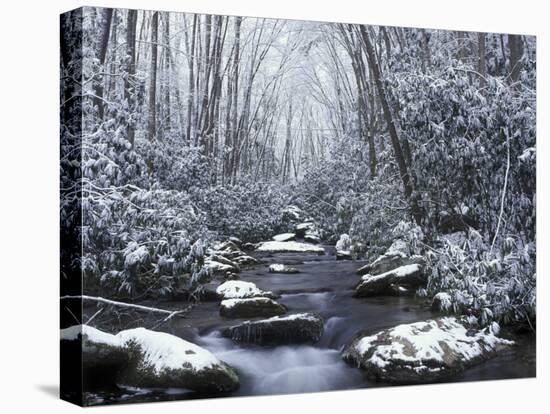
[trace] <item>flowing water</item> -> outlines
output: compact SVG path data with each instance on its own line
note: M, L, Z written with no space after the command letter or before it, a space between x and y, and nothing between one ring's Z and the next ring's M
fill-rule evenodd
M242 270L240 280L254 282L260 289L272 291L281 295L277 301L287 306L290 313L305 312L314 312L322 316L325 322L323 335L320 341L314 345L299 345L268 347L239 344L221 336L219 329L239 323L240 319L226 319L219 317L219 302L204 302L196 306L185 319L175 319L161 329L204 347L235 368L238 372L241 383L239 390L229 395L256 395L310 392L372 387L389 385L367 379L360 370L343 362L339 351L361 331L375 331L400 324L413 322L436 316L423 301L407 297L352 298L353 289L359 279L355 272L364 262L352 261L335 261L334 247L324 246L328 254L320 256L309 254L273 254L257 256L263 263L250 270ZM531 377L535 376L535 339L533 335L513 336L518 345L490 360L453 377L447 381L467 381ZM97 403L184 399L204 397L184 390L126 390L122 393L95 395L90 398ZM283 263L299 269L300 273L294 274L269 273L267 266L272 263ZM162 304L163 308L182 307L181 303Z

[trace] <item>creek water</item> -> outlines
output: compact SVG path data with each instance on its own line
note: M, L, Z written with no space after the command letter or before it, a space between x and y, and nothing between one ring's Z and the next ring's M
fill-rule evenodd
M404 323L414 322L436 316L425 302L411 297L389 297L353 298L353 289L359 280L355 270L365 263L358 261L336 261L333 246L324 246L327 255L285 253L256 255L263 262L250 270L243 270L240 275L241 280L255 283L258 287L282 295L276 300L288 307L288 313L313 312L322 316L325 322L323 335L320 341L314 345L302 345L267 347L239 344L221 336L220 329L237 324L243 320L220 318L219 313L219 302L204 302L194 307L185 319L175 319L160 329L202 346L236 369L241 383L239 390L229 395L256 395L298 393L375 387L389 385L367 379L360 370L343 362L340 352L359 332L370 332ZM534 335L514 335L504 332L516 341L516 346L494 358L448 379L449 382L535 377L535 358L536 352ZM166 391L125 389L119 392L88 395L91 403L106 403L185 399L205 397L185 390L170 390ZM268 266L272 263L283 263L296 268L301 272L296 274L269 273ZM165 308L182 308L182 303L169 302L161 305Z

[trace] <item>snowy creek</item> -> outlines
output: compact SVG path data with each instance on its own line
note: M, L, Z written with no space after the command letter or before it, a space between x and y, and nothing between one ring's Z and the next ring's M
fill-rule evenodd
M360 332L376 331L404 323L416 322L437 316L425 302L411 297L394 297L386 296L366 298L353 298L353 290L359 279L355 271L365 262L348 260L336 261L334 246L323 245L326 255L296 253L254 254L262 263L240 272L240 280L255 283L260 289L270 291L280 295L277 301L288 308L288 313L312 312L320 315L324 321L324 333L319 342L313 345L291 345L268 347L236 343L220 334L221 329L237 324L246 319L226 319L219 316L219 301L203 302L195 306L185 318L175 319L159 328L207 349L237 370L241 384L239 390L229 395L255 395L297 393L364 388L390 385L367 379L360 370L347 364L342 360L341 351ZM449 382L513 378L533 376L535 372L535 337L531 335L512 335L518 345L490 360L448 379ZM156 399L161 400L172 400L205 397L185 390L144 390L124 389L114 393L96 394L98 402L125 402ZM301 272L294 274L269 273L268 266L273 263L282 263L296 268ZM164 308L182 308L181 302L162 303Z

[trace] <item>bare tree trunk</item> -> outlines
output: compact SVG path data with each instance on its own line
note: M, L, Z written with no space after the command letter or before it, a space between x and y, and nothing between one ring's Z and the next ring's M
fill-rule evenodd
M510 58L510 78L513 83L518 82L522 68L523 45L522 40L522 36L518 35L514 35L508 34L508 43Z
M117 13L116 8L113 12L111 27L111 50L110 77L109 81L108 86L107 96L110 96L116 88L116 73L118 66L117 58L118 34L118 24Z
M107 50L109 42L109 37L111 24L113 13L113 8L105 8L103 11L102 31L101 36L98 53L98 58L100 66L99 71L106 72L104 67ZM103 97L104 93L104 85L103 87L104 78L103 74L97 74L95 81L95 96L94 100L98 110L98 116L100 123L104 118L104 101Z
M170 14L165 12L164 27L164 44L166 45L164 48L164 58L165 56L164 64L164 78L165 82L164 89L164 120L163 124L166 125L165 129L169 131L171 128L171 60L170 39Z
M421 215L417 205L411 198L413 191L413 187L412 182L401 146L398 134L386 96L383 83L382 82L380 68L376 59L376 55L367 32L365 26L360 26L361 32L367 52L368 62L372 71L375 84L377 88L379 97L382 107L385 120L387 124L394 153L398 166L404 189L404 193L407 199L411 201L411 211L417 223L421 222Z
M151 49L151 64L150 75L149 98L149 105L147 135L147 139L151 142L155 140L156 136L156 91L157 69L158 38L158 12L154 12L152 16Z
M467 54L466 42L467 36L466 32L461 31L457 31L456 33L457 41L457 58L463 63L465 59Z
M196 29L198 16L195 14L193 17L193 24L191 38L191 45L189 53L189 77L188 86L189 92L187 102L187 125L186 136L188 145L191 145L192 141L192 132L193 134L192 125L194 120L192 118L192 112L194 97L194 86L195 82L194 77L194 63L195 47Z
M421 29L422 43L422 69L423 73L427 73L427 71L431 64L431 55L429 43L430 35L425 29Z
M484 87L486 80L487 73L486 56L486 34L479 32L478 35L478 72L482 77L481 82Z
M236 169L239 146L238 137L239 137L238 122L238 92L239 70L240 48L240 29L242 21L242 17L235 17L234 27L235 33L235 41L233 61L232 100L232 117L231 121L232 145L232 156L230 173L232 178L232 182L234 183L236 178Z
M135 79L134 78L136 71L136 36L137 14L137 10L128 10L127 23L126 43L128 59L127 62L127 76L125 79L124 92L126 101L128 105L128 110L130 114L135 112L135 97L130 93L134 88ZM133 117L130 115L130 119L128 119L127 132L127 138L131 145L134 145L135 130ZM133 90L135 96L135 90L134 91Z

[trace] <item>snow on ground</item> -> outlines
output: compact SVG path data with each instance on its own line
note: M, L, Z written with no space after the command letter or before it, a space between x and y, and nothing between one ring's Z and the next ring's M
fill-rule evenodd
M282 252L323 253L326 251L321 247L306 243L297 242L291 241L283 242L271 241L261 243L257 250L261 252Z
M216 293L221 296L225 299L236 299L249 298L258 296L262 296L271 293L263 291L257 287L254 283L235 280L230 280L232 281L227 281L222 284L216 289Z
M281 234L276 235L271 238L275 241L280 242L284 242L289 241L295 238L297 234L293 233L283 233Z
M170 334L148 330L144 328L136 328L119 332L116 336L121 341L126 344L132 343L138 345L143 353L143 362L145 366L150 367L158 374L167 369L185 369L190 366L197 371L220 364L220 360L210 352L196 345Z
M356 351L363 356L374 348L373 352L368 361L379 368L383 368L395 362L419 362L428 370L427 361L436 361L443 364L446 362L444 358L452 355L466 362L482 356L487 352L496 349L498 345L509 345L514 343L495 336L494 332L499 330L495 328L480 330L473 333L453 316L436 320L431 320L408 324L399 325L387 331L391 340L389 344L385 343L381 345L376 343L387 333L383 331L371 336L364 337L355 344Z
M383 279L391 275L398 278L404 278L417 272L421 269L421 264L408 264L410 265L405 265L391 270L387 272L383 273L379 275L373 276L369 274L362 276L362 281L372 281L376 280Z

